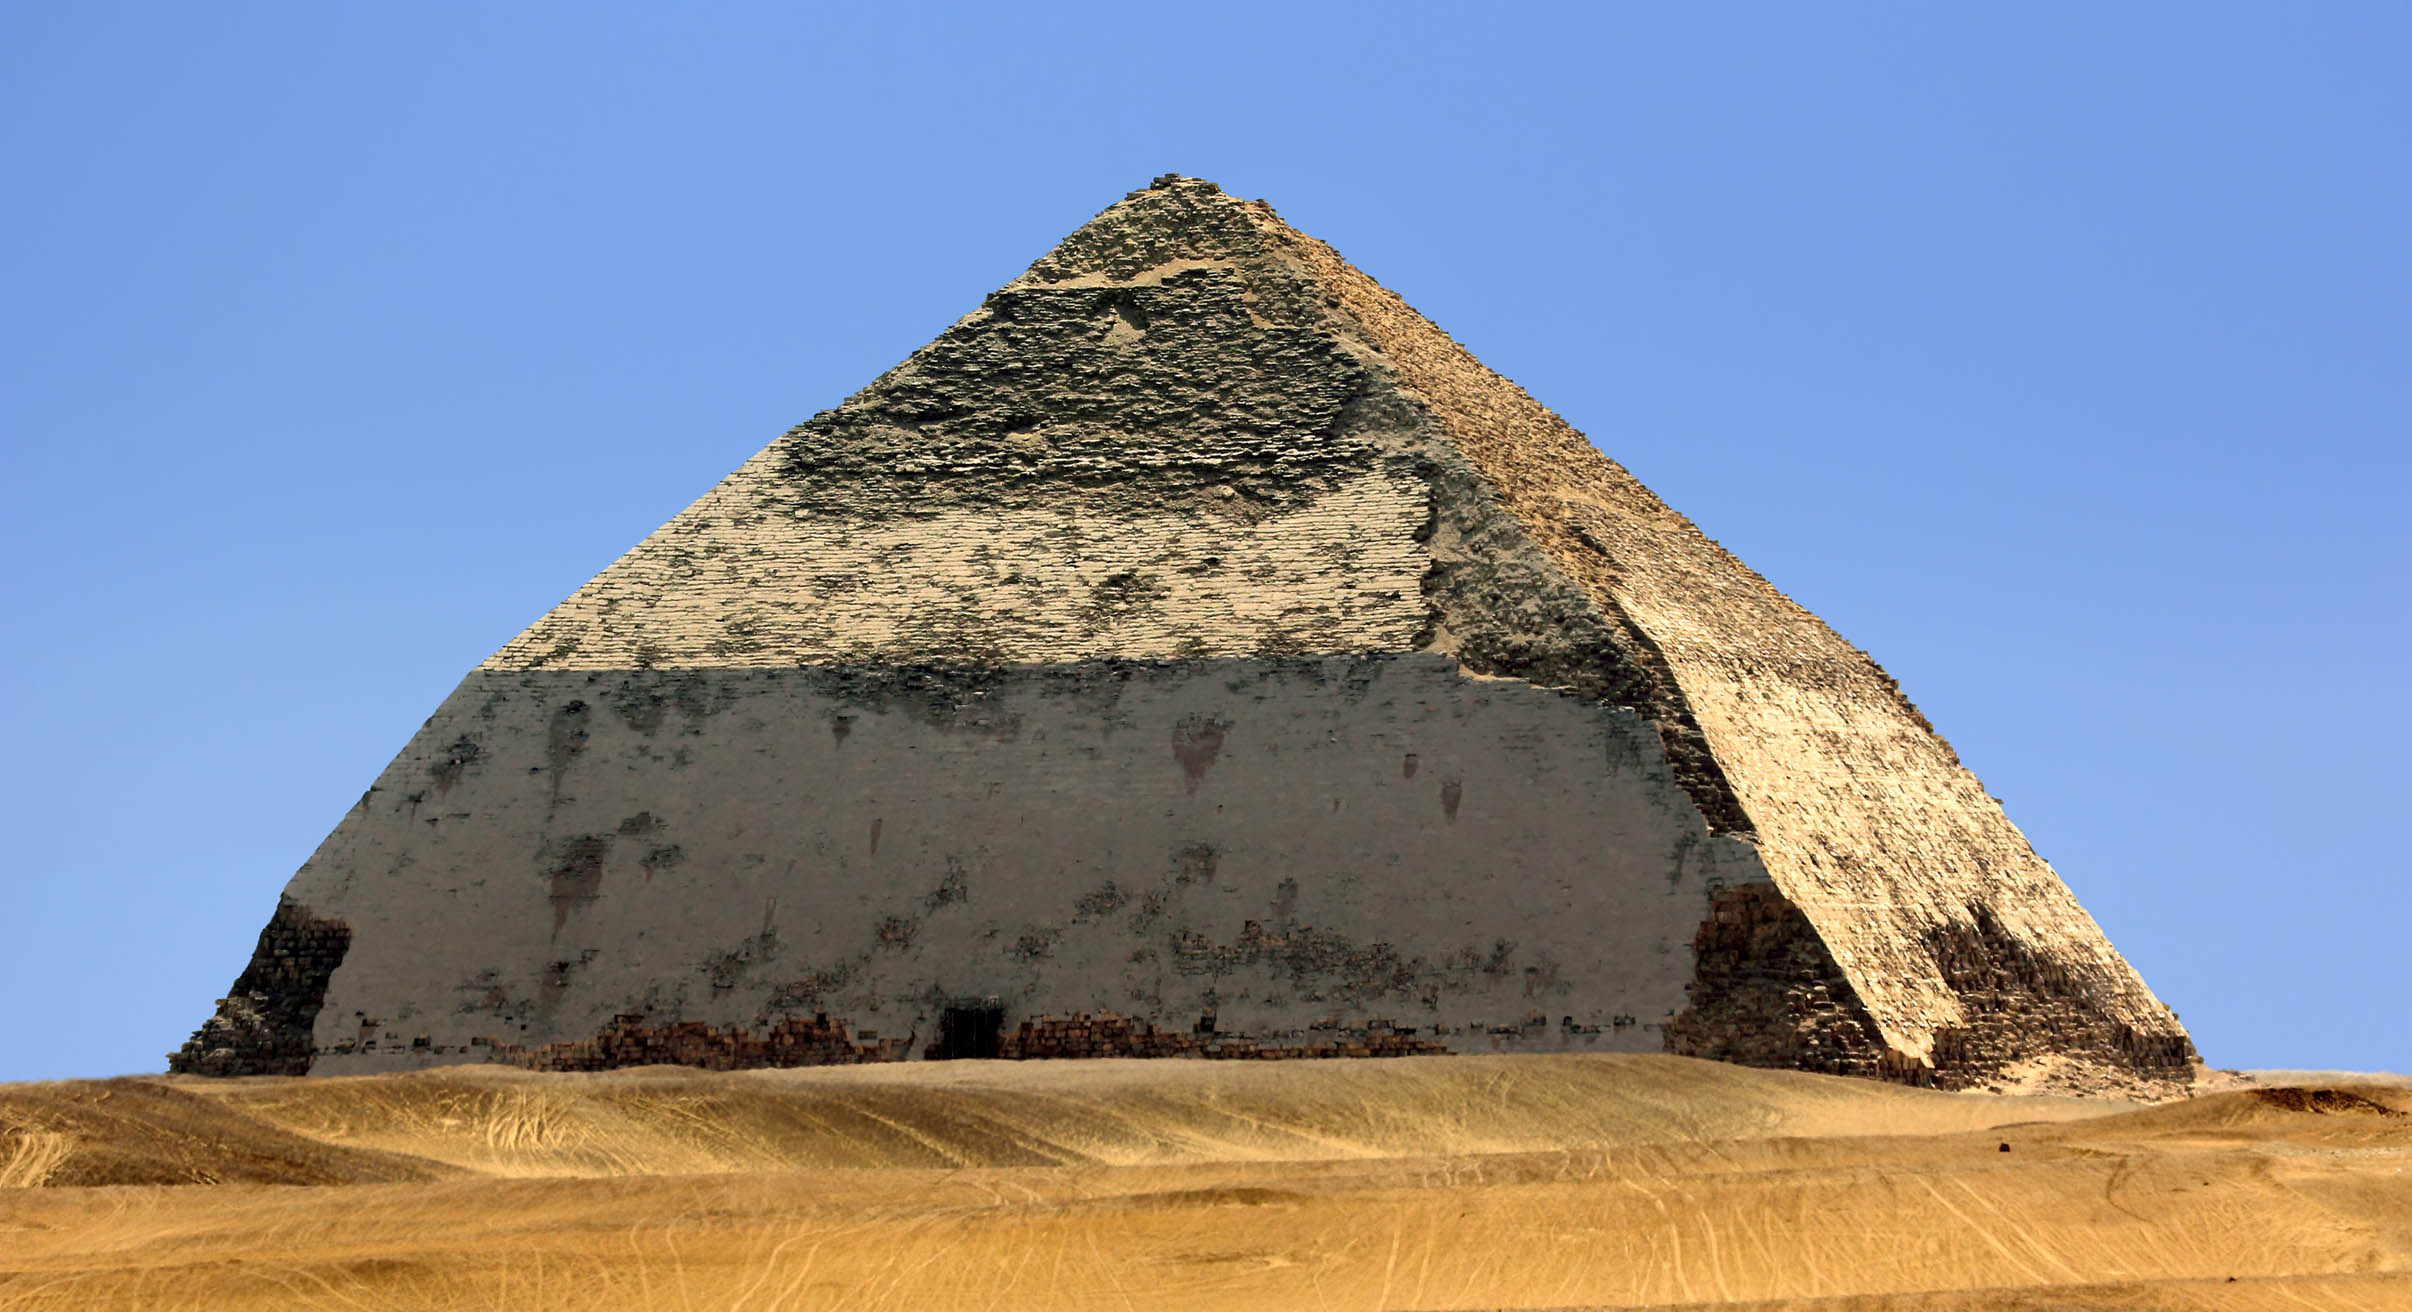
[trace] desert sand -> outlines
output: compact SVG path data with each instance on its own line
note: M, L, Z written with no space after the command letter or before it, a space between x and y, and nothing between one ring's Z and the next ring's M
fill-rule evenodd
M1322 1062L965 1062L721 1074L662 1068L579 1076L472 1067L349 1079L126 1079L0 1086L0 1308L1232 1308L1560 1308L1723 1304L1829 1309L2412 1307L2412 1091L2403 1080L2326 1074L2231 1080L2228 1090L2150 1107L2096 1099L1944 1093L1663 1057L1444 1057Z

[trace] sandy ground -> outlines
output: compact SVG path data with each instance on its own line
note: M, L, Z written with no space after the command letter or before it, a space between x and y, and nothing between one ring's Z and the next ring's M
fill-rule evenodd
M2058 1098L1934 1094L1856 1081L1650 1057L1448 1058L1380 1061L977 1063L723 1074L658 1069L600 1075L536 1075L481 1067L351 1080L124 1080L0 1086L0 1308L1011 1308L1558 1308L1722 1304L1813 1309L2412 1308L2412 1087L2337 1074L2226 1080L2223 1091L2156 1107Z

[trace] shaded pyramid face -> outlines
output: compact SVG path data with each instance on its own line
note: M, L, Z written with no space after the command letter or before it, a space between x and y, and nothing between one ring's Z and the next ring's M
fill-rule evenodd
M1205 183L1172 177L1115 205L868 389L784 435L471 673L294 878L233 993L170 1065L197 1073L354 1073L487 1059L574 1070L660 1061L735 1067L952 1056L1274 1056L1499 1051L1663 1051L1956 1086L2056 1070L2064 1083L2182 1081L2194 1054L2184 1032L1880 668L1677 516L1574 431L1321 244Z

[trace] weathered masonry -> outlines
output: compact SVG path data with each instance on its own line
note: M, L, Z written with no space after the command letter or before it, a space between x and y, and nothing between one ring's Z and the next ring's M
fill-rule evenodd
M1130 1055L1247 1058L1475 1051L1652 1050L1960 1086L2023 1070L2153 1084L2188 1078L2186 1034L1879 667L1702 535L1560 420L1321 244L1203 182L1170 176L1114 206L869 388L785 434L469 674L294 878L231 994L170 1065L196 1073L353 1073L482 1060L579 1070L666 1060L725 1067L941 1057Z

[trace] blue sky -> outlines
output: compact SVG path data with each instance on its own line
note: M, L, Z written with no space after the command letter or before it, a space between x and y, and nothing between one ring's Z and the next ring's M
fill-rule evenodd
M2213 1065L2412 1069L2412 896L2406 893L2407 425L2412 419L2412 10L2398 5L1636 6L1148 6L931 9L527 4L505 6L11 5L0 14L0 426L12 611L1 670L17 749L0 760L12 820L0 888L0 1080L156 1070L234 978L284 881L462 673L757 448L904 357L1100 208L1167 170L1210 177L1326 239L1517 381L1896 675L2192 1031Z

